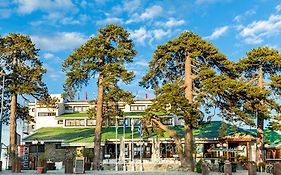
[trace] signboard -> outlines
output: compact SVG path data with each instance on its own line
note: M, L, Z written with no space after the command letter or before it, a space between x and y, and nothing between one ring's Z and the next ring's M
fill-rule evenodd
M85 158L77 157L75 161L75 173L80 174L78 173L82 174L85 173L84 166L84 159Z
M29 167L29 149L28 145L25 145L23 149L23 167L24 169L28 169Z

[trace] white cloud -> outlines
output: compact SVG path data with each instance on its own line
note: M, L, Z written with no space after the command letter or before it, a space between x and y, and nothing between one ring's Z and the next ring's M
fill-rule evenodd
M247 44L255 44L262 43L264 38L271 37L271 36L280 34L281 30L281 15L272 15L266 20L255 21L243 28L241 30L239 34L244 40Z
M43 56L43 58L50 61L55 62L61 63L63 60L51 53L44 53Z
M17 12L21 14L29 14L35 11L39 10L48 12L57 10L64 11L70 11L76 10L75 6L72 2L71 0L43 0L45 1L39 0L16 0L15 2L17 5Z
M152 31L153 35L157 41L158 40L159 40L166 36L170 34L172 32L170 30L166 31L165 31L161 29L156 29Z
M186 23L185 22L184 20L177 20L173 18L169 18L169 19L164 25L169 28L171 27L180 26Z
M275 7L275 8L277 12L280 12L281 10L281 4L280 4Z
M157 16L161 15L162 11L163 13L163 9L162 7L158 5L155 5L146 9L145 10L142 14L138 14L136 13L133 15L132 16L128 21L126 21L127 24L135 22L143 21L145 20L152 19Z
M227 31L229 27L227 26L222 26L224 27L216 28L213 33L209 36L205 37L207 39L213 40L218 38L222 35Z
M119 18L115 17L107 17L106 19L97 21L96 24L99 25L114 24L123 24L123 20Z
M240 15L235 16L234 21L239 22L241 22L242 19L246 19L245 18L256 14L256 11L253 9L249 10L248 10L244 13Z
M143 27L140 28L135 30L131 32L131 38L137 42L141 44L144 44L145 40L149 38L151 38L151 32L148 31Z
M155 5L151 7L146 9L145 12L140 15L140 19L142 20L149 19L155 18L154 17L159 15L161 14L163 10L161 6L157 5Z
M136 65L144 66L147 67L148 65L148 63L147 62L139 61L135 63L137 64Z
M84 34L76 32L59 32L52 36L41 36L35 35L31 36L32 39L38 47L43 50L48 51L56 52L66 50L71 50L77 47L78 47L88 39Z
M53 54L49 53L46 53L42 56L46 59L51 59L55 57Z
M171 34L171 30L168 30L166 31L162 29L147 30L145 27L142 27L140 28L129 32L132 34L130 35L131 37L134 41L143 45L145 45L145 41L146 42L151 46L152 46L152 42L156 40L161 40L163 37L168 36Z
M196 0L195 3L199 5L205 4L203 5L207 4L210 4L220 2L224 2L228 0Z
M168 21L164 22L160 22L160 21L155 23L156 26L162 26L168 28L170 28L183 25L185 24L185 21L183 20L177 20L174 18L169 18Z

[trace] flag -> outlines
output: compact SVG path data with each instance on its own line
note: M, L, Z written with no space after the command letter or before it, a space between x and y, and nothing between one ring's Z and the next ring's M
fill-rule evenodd
M131 130L133 133L134 129L134 121L135 120L131 119Z
M78 93L78 100L80 100L80 93Z
M138 133L140 136L141 138L142 136L142 123L140 121L140 125L138 127Z
M123 128L126 128L126 119L124 117L123 122Z
M88 95L86 91L85 95L85 99L88 100Z

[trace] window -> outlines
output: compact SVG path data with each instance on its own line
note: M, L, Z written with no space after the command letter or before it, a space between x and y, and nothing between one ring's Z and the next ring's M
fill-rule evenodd
M63 125L63 120L58 120L57 124L61 125L62 123Z
M65 147L60 144L62 143L58 143L56 144L55 145L55 149L65 149Z
M160 146L161 158L173 158L175 154L176 155L177 154L175 148L175 143L161 143Z
M38 112L38 116L56 116L56 113L54 112Z
M65 126L85 126L85 120L83 119L69 119L65 120Z
M31 111L34 112L35 112L35 108L31 108Z
M65 110L73 110L72 106L65 106Z
M37 153L38 151L38 153L46 151L45 150L45 146L43 145L30 145L30 153Z
M74 112L86 112L87 111L89 107L87 106L75 106L74 108Z
M96 120L94 119L87 119L87 124L86 122L87 126L96 126Z
M163 124L166 125L173 125L173 118L164 118L166 119L162 119Z
M145 105L132 105L134 106L130 106L130 110L133 111L144 111L145 109Z

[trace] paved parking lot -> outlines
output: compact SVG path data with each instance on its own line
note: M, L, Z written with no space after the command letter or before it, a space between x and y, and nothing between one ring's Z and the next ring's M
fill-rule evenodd
M88 171L84 174L104 175L115 175L113 174L120 175L120 174L127 175L155 175L153 174L162 175L199 175L198 173L186 172L134 172L126 171L128 172L120 171L117 172L113 171ZM33 170L22 170L22 172L18 174L23 175L33 175L37 174L37 172ZM54 174L64 174L64 170L50 170L46 173L51 175ZM235 173L232 174L235 175L248 175L248 172L246 171L239 171ZM11 171L6 170L1 172L0 173L1 174L8 174L6 175L12 174ZM223 175L223 173L215 172L213 172L209 174L212 175ZM259 175L268 175L270 174L264 173L256 173Z

